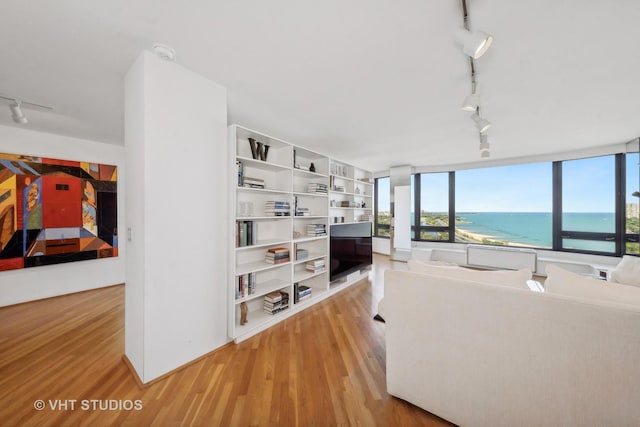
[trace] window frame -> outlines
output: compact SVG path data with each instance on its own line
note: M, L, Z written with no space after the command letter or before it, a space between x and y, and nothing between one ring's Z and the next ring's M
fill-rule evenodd
M379 194L379 179L390 179L389 175L387 177L379 177L375 178L374 183L374 231L373 236L379 238L390 239L390 236L380 235L379 233L380 229L386 230L390 234L390 224L379 224L378 220L379 208L378 203L380 199Z
M455 171L449 171L445 172L432 172L435 173L448 173L448 226L434 226L422 225L420 220L421 214L421 202L420 198L421 190L421 175L426 175L430 173L417 173L413 175L414 183L414 225L412 228L415 238L411 240L422 242L454 243L455 239ZM444 240L424 239L421 238L423 231L428 232L448 232L448 239Z
M533 247L536 249L585 254L621 257L625 255L639 256L640 254L626 253L626 242L637 243L640 239L637 233L626 233L626 165L627 153L620 152L595 156L588 156L551 162L552 184L552 240L551 247ZM615 226L613 232L601 232L562 230L562 166L564 162L595 157L605 157L614 156L614 168L615 190L614 206ZM418 242L441 243L455 243L456 224L455 219L455 179L457 170L443 172L449 174L449 225L440 227L436 226L424 226L420 224L420 212L421 175L433 172L422 172L414 174L414 225L411 229L414 233L413 241ZM563 239L572 239L590 241L615 242L615 250L611 252L592 250L563 248ZM449 240L421 239L422 231L449 232ZM377 223L377 203L375 217Z

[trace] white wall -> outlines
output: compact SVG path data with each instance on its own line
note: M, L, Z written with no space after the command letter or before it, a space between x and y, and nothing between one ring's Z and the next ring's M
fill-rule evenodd
M21 128L0 125L0 152L16 154L21 154L77 161L83 161L116 165L118 169L118 212L119 256L110 258L67 263L0 272L0 306L8 305L123 283L125 279L125 249L123 244L124 208L124 147L29 130L27 125Z
M228 342L226 325L228 274L227 270L228 222L228 159L226 89L174 63L161 60L151 53L143 53L127 74L125 85L126 146L128 171L127 225L132 227L132 240L128 243L125 351L143 381L148 382L197 358Z

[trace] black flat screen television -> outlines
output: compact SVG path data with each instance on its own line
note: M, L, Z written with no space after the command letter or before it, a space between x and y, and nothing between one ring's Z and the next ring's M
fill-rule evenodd
M370 222L364 222L360 223L334 224L330 225L330 281L336 280L372 264L372 226Z

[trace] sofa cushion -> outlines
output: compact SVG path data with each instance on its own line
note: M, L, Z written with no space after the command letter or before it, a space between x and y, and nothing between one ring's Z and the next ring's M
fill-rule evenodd
M615 269L611 271L609 280L616 283L640 287L640 257L625 255Z
M532 278L532 273L529 269L513 270L475 270L457 266L452 266L434 265L411 259L408 262L409 271L424 274L428 274L474 281L491 284L515 287L523 289L529 289L526 282Z
M567 270L555 265L551 264L546 267L547 277L545 284L545 292L587 299L600 302L603 301L626 304L640 307L640 288L638 287L624 285L591 278Z

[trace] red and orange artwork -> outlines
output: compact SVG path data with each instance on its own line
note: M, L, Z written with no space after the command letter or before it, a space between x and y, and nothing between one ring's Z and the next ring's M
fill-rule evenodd
M117 219L117 166L0 153L0 271L45 265L118 256Z

